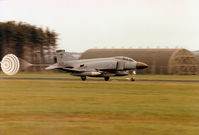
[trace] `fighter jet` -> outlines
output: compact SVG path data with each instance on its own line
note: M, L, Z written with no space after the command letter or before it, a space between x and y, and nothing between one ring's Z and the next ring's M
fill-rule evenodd
M135 70L138 69L144 69L148 67L148 65L142 62L138 62L128 57L122 56L111 57L105 58L85 59L78 59L72 56L64 50L58 50L56 51L57 63L53 64L46 68L47 70L51 70L56 69L68 72L75 76L80 76L81 78L81 80L85 81L87 76L92 77L104 77L104 80L107 81L111 78L109 77L118 76L125 76L131 74L135 74ZM133 77L132 76L131 81L135 81L135 78Z

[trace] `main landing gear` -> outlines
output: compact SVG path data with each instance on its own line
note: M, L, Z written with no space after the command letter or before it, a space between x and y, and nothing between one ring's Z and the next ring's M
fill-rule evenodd
M81 80L84 81L86 80L86 76L81 76Z
M109 81L110 77L104 77L105 82L106 81Z
M81 76L81 80L84 81L86 80L86 76ZM109 81L110 77L104 77L105 82L106 81Z

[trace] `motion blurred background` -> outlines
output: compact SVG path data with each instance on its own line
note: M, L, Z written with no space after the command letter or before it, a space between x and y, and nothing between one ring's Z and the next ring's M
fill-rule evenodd
M199 2L196 0L135 0L99 0L60 0L54 1L40 0L0 0L0 59L6 54L13 53L31 63L40 65L28 70L31 71L40 71L46 66L55 62L55 49L65 49L78 57L88 49L93 48L102 50L105 49L115 49L115 53L111 52L111 56L120 55L127 56L139 61L143 61L150 64L150 68L143 72L145 74L198 74L199 52L198 53L199 35ZM103 53L97 57L110 56ZM143 55L136 51L140 50ZM125 53L125 48L128 53Z

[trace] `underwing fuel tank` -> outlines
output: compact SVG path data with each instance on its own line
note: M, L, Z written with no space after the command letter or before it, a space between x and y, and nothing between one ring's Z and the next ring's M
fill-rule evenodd
M101 74L100 72L84 72L82 73L74 73L71 75L80 76L97 76Z

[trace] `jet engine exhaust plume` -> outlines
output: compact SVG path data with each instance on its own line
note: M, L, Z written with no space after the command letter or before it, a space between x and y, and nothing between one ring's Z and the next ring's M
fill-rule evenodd
M1 68L4 73L8 75L13 75L17 74L20 70L23 70L33 65L29 63L24 60L23 60L19 58L13 54L8 54L6 55L5 55L0 63Z

